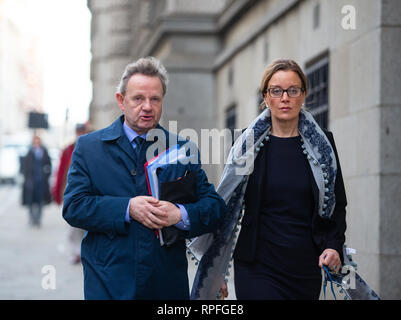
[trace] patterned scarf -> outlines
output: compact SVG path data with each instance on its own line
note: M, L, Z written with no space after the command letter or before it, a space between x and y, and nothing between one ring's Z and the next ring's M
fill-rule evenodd
M192 240L187 245L188 253L192 255L192 260L196 260L195 264L199 266L194 281L191 293L191 299L209 300L218 298L220 288L228 273L238 234L243 210L243 201L249 176L253 171L253 165L260 148L268 141L271 130L271 113L267 107L250 125L235 142L229 154L217 191L227 204L228 212L220 228L214 232L203 235ZM309 161L316 184L319 190L319 216L329 219L332 215L336 203L334 189L337 167L334 151L327 137L308 111L300 110L298 129L301 136L303 151Z

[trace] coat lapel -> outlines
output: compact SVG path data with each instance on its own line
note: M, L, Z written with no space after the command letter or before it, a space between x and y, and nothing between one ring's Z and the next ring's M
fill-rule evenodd
M116 145L130 158L128 159L132 160L135 164L137 160L135 154L135 153L130 142L124 132L123 125L124 119L124 115L122 115L108 127L104 131L102 137L102 141L111 143ZM170 136L168 131L167 131L162 127L158 124L156 129L160 129L164 132L166 141L166 146L169 147L169 140ZM154 141L146 141L142 147L145 151ZM164 150L157 149L157 154L156 155ZM133 165L132 164L128 164L128 167ZM157 140L157 135L155 140Z
M110 143L115 144L133 161L135 162L136 160L131 143L126 136L123 129L124 115L122 115L108 127L104 131L102 137L102 141Z
M260 200L263 195L263 180L265 175L266 151L264 146L263 148L255 160L253 173L250 176L247 188L245 197L247 209L247 213L251 213L253 217L248 217L249 221L250 222L258 216L261 204Z
M119 146L121 150L127 154L129 158L135 162L137 160L132 146L130 142L126 136L124 135L126 134L122 134L118 140L116 142L117 145Z

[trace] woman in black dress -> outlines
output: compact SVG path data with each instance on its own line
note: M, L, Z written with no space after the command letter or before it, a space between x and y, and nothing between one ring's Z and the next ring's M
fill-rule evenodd
M343 261L342 249L345 239L345 218L346 196L338 157L332 134L324 129L315 134L317 123L303 119L301 124L300 116L307 92L307 80L300 67L293 60L277 60L266 69L262 79L261 90L265 104L270 110L270 123L269 132L260 146L255 160L253 173L249 175L244 198L245 211L240 232L234 253L234 279L237 299L319 299L322 279L321 268L325 266L337 273ZM315 144L321 155L318 161L307 152L306 144L311 146ZM316 167L319 167L324 178L323 195L317 186L320 182ZM325 170L325 160L328 164L335 163L333 171ZM227 288L224 284L221 291L227 296ZM330 153L334 159L323 158ZM302 140L306 137L310 137L307 143Z

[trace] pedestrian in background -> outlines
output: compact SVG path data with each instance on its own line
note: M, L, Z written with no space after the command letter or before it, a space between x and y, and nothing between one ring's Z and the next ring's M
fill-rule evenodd
M75 133L75 141L64 148L62 152L60 157L59 164L54 185L52 189L52 193L53 201L57 203L58 205L62 205L63 201L63 196L67 181L67 175L70 165L71 161L71 157L76 144L76 141L80 136L89 132L89 123L83 124L76 124ZM84 232L84 230L74 227L70 227L68 238L72 256L71 261L74 265L80 263L81 259L81 243Z
M36 227L40 227L43 207L51 202L51 198L49 186L49 179L51 172L51 162L46 147L42 145L41 138L35 134L32 141L32 145L26 156L22 160L22 166L21 171L24 177L22 197L22 204L29 207L29 225Z

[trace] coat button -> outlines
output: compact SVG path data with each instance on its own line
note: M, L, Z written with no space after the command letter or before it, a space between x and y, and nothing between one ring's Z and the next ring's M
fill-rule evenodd
M131 173L132 176L135 176L136 174L136 170L134 169L132 169L130 173Z

